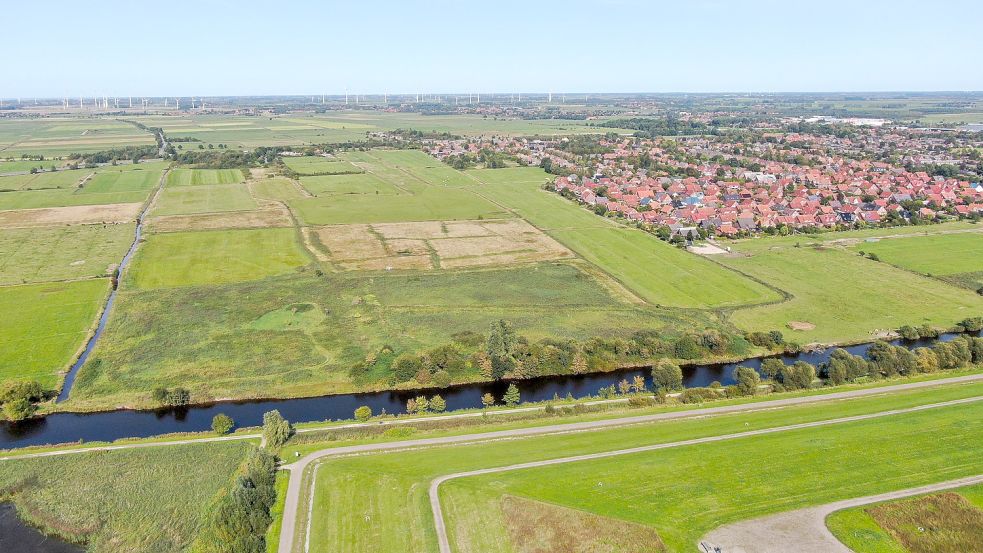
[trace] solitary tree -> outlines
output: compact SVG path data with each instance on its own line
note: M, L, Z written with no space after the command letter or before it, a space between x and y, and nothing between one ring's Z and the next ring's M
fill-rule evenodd
M514 384L510 384L507 389L505 394L503 396L502 400L508 407L513 407L519 404L520 400L520 393L518 389Z
M263 421L263 434L267 448L271 449L275 449L280 447L286 443L293 431L291 424L285 419L284 419L277 409L264 414Z
M364 405L357 408L354 412L355 419L361 422L365 422L369 420L373 415L372 410L370 407Z
M233 418L221 413L216 415L213 418L211 425L212 430L217 434L223 435L229 433L232 429L234 425Z
M489 393L486 393L481 396L481 401L484 407L490 407L495 404L495 400L493 395Z
M660 359L652 369L653 385L656 390L674 391L682 388L682 372L680 367L676 364L666 359Z

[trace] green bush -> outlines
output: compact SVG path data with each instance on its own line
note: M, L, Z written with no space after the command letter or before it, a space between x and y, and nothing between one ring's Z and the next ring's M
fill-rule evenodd
M234 422L232 418L224 414L219 413L213 419L211 425L212 430L217 434L223 435L229 433L234 426Z

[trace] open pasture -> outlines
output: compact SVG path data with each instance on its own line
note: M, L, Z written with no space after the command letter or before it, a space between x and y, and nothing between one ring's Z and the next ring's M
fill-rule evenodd
M0 350L0 382L16 379L36 379L49 389L58 386L59 375L71 362L73 353L80 349L89 330L94 326L97 314L110 287L110 279L91 279L64 283L50 283L0 287L0 311L6 315L0 319L0 334L3 338L3 346Z
M0 190L4 191L25 190L70 189L78 188L81 183L87 181L89 177L94 176L95 170L89 169L79 169L71 170L68 169L54 172L46 171L33 174L25 174L0 177Z
M693 324L703 328L714 324L709 316L694 314L686 320L640 309L613 298L593 277L567 264L539 264L506 269L460 271L375 273L369 277L358 273L329 273L319 277L309 272L238 283L142 289L124 285L102 341L77 379L69 404L79 407L113 404L146 404L153 386L185 386L203 397L283 397L338 393L386 385L389 374L376 375L368 381L354 383L348 370L387 344L398 352L415 352L450 343L454 334L465 330L485 334L493 320L510 319L518 332L530 338L584 338L602 335L627 336L640 328L657 329L667 325ZM306 324L276 326L276 321L293 321L283 314L295 305L314 305L324 317L304 319ZM127 275L139 282L143 260L138 259ZM460 380L477 379L477 368L470 367ZM154 237L140 248L150 246L164 235Z
M234 184L244 182L244 177L241 170L237 169L203 169L175 168L168 173L167 186L188 186L222 184Z
M983 232L964 232L960 233L882 239L875 242L863 242L853 246L852 250L875 254L884 262L909 270L928 275L945 276L983 271Z
M17 508L18 514L29 523L72 542L84 544L88 552L101 553L124 551L167 552L186 550L194 540L216 495L228 485L251 446L244 441L197 444L103 452L95 451L77 455L3 461L3 469L0 473L0 500L11 500ZM189 475L193 475L194 483L189 485Z
M335 157L313 156L303 156L301 157L284 157L283 161L289 168L300 175L312 176L317 175L327 175L351 173L357 173L362 172L362 170L348 162Z
M792 299L781 303L738 310L729 319L739 327L751 331L783 330L788 339L802 343L817 342L861 341L875 338L878 332L895 329L905 324L928 324L948 328L964 318L979 316L983 311L983 298L971 292L882 263L863 258L850 250L833 246L770 245L768 241L743 242L735 246L736 254L729 256L717 256L720 262L770 283L792 295ZM808 330L788 331L792 322L804 322L816 326Z
M127 271L127 276L137 286L144 289L179 286L225 283L260 279L274 275L292 272L307 261L298 246L294 229L270 228L269 229L180 232L151 235L138 251L132 271Z
M61 160L45 160L41 161L35 160L10 159L5 161L0 161L0 174L28 172L33 168L43 171L49 170L52 166L59 169L65 162Z
M0 229L0 285L4 285L110 276L132 241L134 234L134 224L98 224L32 228Z
M23 154L40 155L47 157L64 156L73 153L84 153L100 151L123 146L141 146L154 144L154 139L151 134L127 123L108 118L95 117L87 118L53 118L39 119L8 119L0 120L0 157L19 157Z
M0 200L0 210L13 210L144 202L149 196L151 191L158 183L165 165L161 163L145 163L136 165L107 166L94 169L66 170L53 173L0 177Z
M254 198L279 202L285 202L305 198L310 196L303 188L294 181L284 178L268 178L264 179L251 181L247 183L249 190Z
M300 178L300 183L311 195L316 196L347 194L356 194L394 195L407 193L375 175L370 173L355 173L353 174L323 175L317 176L305 176Z
M482 218L498 218L509 215L505 210L468 190L458 189L438 189L429 187L410 195L352 194L300 199L289 202L302 221L309 225L403 222L412 221L470 220Z
M249 193L248 187L244 184L216 184L205 186L179 186L172 188L166 186L161 193L151 214L155 216L176 215L184 215L219 212L246 211L257 209L258 205Z
M147 220L147 228L153 232L176 232L200 230L246 229L280 227L289 227L293 226L288 210L281 206L275 205L254 210L245 211L210 213L187 215L156 216Z
M691 551L703 533L724 523L805 506L979 472L978 437L983 428L972 417L982 409L979 403L968 409L958 407L868 421L613 458L451 481L441 486L441 497L455 551L523 551L511 541L507 507L501 503L506 496L541 502L619 523L641 524L656 531L670 551ZM807 405L751 413L641 425L599 431L372 455L325 461L318 470L310 541L312 552L347 550L378 552L400 549L438 551L427 496L428 483L437 476L463 471L703 437L873 412L978 395L980 384L908 392L814 406ZM768 458L768 471L755 463L734 460ZM954 424L969 424L954 436L944 430ZM875 453L884 463L869 462ZM939 443L940 432L952 437ZM560 531L579 531L561 526Z

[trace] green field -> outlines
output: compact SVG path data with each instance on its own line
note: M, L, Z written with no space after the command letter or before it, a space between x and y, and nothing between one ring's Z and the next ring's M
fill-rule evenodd
M853 246L853 250L874 253L883 261L902 268L928 275L950 275L983 271L983 233L977 232L941 234L900 238L883 239L876 242L864 242Z
M252 210L258 207L245 184L216 184L205 186L189 186L165 187L159 197L155 207L152 212L153 216L174 215L182 215L203 213Z
M248 185L253 196L259 199L263 199L279 201L287 201L300 199L307 197L295 182L285 178L270 178L250 182Z
M46 160L42 161L30 160L11 160L7 161L0 161L0 174L19 172L26 172L33 168L44 170L48 170L53 166L57 168L62 166L64 162L60 160Z
M134 224L114 224L110 225L83 225L31 228L0 229L0 285L4 285L109 276L126 251L133 239Z
M382 179L370 173L311 176L300 177L300 181L303 187L314 196L338 194L365 194L390 195L406 194L406 192L399 189Z
M457 189L440 189L429 187L409 195L355 194L296 200L289 203L303 222L310 225L423 221L488 219L507 217L508 213L494 204L467 190Z
M761 240L737 243L734 256L718 256L720 262L770 283L791 294L792 298L784 303L737 310L729 319L740 328L756 331L782 330L788 339L802 343L817 342L859 341L873 338L878 331L895 329L905 324L928 324L948 328L964 318L979 316L983 311L983 298L969 291L861 257L851 250L833 246L815 247L790 245L788 241L778 242ZM805 323L816 328L790 331L791 323Z
M957 553L971 548L983 530L983 485L975 485L937 494L841 510L827 517L827 526L837 538L853 550L863 553L908 553L910 549L895 539L887 529L878 524L871 512L886 509L893 510L884 513L897 521L901 527L896 529L915 541L919 551ZM929 504L928 512L918 508L927 500L948 500ZM956 548L956 540L963 542Z
M71 363L73 354L81 348L89 329L93 327L102 302L110 288L109 279L94 279L72 282L0 287L0 311L6 315L0 320L0 334L3 338L3 346L0 350L0 382L16 379L36 379L47 388L55 388L59 381L59 373Z
M151 134L130 124L108 118L89 117L67 118L52 117L41 119L0 119L0 145L4 145L0 151L0 155L7 157L19 157L23 154L37 155L41 154L47 157L62 156L74 153L84 153L101 151L124 146L136 146L153 145L155 141Z
M329 158L318 156L305 156L301 157L283 157L284 163L292 170L301 175L320 175L352 173L362 172L359 168L350 163L337 158Z
M165 553L186 550L202 526L207 509L218 492L227 486L250 446L245 442L181 445L107 452L92 452L67 456L3 461L0 477L0 501L12 500L20 517L45 531L86 546L86 550L95 553L126 551Z
M35 174L29 174L0 177L0 190L4 191L21 190L40 190L60 188L71 189L76 188L82 180L93 174L95 170L83 169L67 170L52 172L42 172Z
M65 170L53 173L0 177L0 210L143 202L158 183L166 163L152 162L133 165L108 166L92 169Z
M244 181L244 177L241 170L237 169L220 169L216 170L208 169L197 169L177 168L168 173L167 186L174 186L208 185L219 184L236 184Z
M294 229L267 229L188 232L178 232L154 235L138 250L132 270L126 274L137 287L145 289L179 286L225 283L259 279L274 275L292 272L307 261L297 245Z
M403 129L444 132L472 136L492 136L596 134L613 131L631 134L626 130L590 127L582 120L542 119L534 120L487 118L477 115L423 115L419 113L391 113L379 111L352 111L323 114L288 114L270 117L262 116L199 115L175 117L133 117L138 121L150 127L162 127L169 137L194 139L199 142L179 143L186 150L193 150L201 146L223 144L238 147L278 146L320 144L364 140L367 132ZM0 144L5 135L0 127Z
M451 342L453 334L468 330L484 335L493 321L507 317L519 333L534 340L547 337L583 339L594 336L628 336L640 328L648 329L714 326L714 318L698 312L685 315L665 314L626 304L609 296L593 279L568 265L544 264L511 269L420 273L375 273L369 279L358 274L290 275L234 284L140 290L124 285L101 343L79 375L68 404L80 408L108 403L144 404L153 386L185 386L203 397L307 396L389 386L389 373L368 375L364 381L354 382L348 371L352 365L388 345L398 352L415 352ZM458 382L479 379L476 366L453 376ZM141 260L137 260L130 275L139 282Z
M671 551L689 551L704 533L724 523L811 505L978 473L982 467L980 453L983 405L976 403L879 419L565 465L451 481L441 488L444 508L453 542L475 544L455 551L518 551L508 541L500 501L505 495L540 501L620 521L636 522L656 529ZM975 384L887 395L814 406L800 406L752 413L673 421L600 431L391 453L325 461L318 469L310 551L437 551L427 492L429 482L437 476L461 471L724 434L879 411L978 395L983 385Z

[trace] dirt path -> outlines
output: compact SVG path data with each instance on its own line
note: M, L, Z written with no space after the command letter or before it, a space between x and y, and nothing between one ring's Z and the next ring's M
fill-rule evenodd
M278 553L292 553L297 535L298 515L300 511L300 501L306 485L310 490L309 501L313 501L314 481L306 470L317 466L318 462L327 458L456 444L457 445L562 433L591 431L660 421L774 409L782 407L855 398L962 382L983 381L983 375L969 375L940 381L929 381L833 393L820 396L809 396L734 405L585 422L560 424L482 433L331 448L313 452L284 468L292 471L285 501ZM742 433L738 435L711 437L703 440L713 441L738 437L753 433ZM444 527L440 510L434 510L435 517L440 519L438 529ZM656 446L648 446L642 450L665 448L672 444L660 444ZM806 424L782 428L786 430L809 427ZM886 416L896 412L885 412L862 417ZM854 417L847 419L837 419L837 423L863 419ZM581 458L568 458L552 462L572 462ZM780 431L775 428L756 432L763 433ZM808 425L834 424L831 420ZM610 452L596 455L605 456L624 453ZM674 446L685 445L691 442L677 442ZM304 540L308 539L309 531L304 531ZM959 401L976 401L983 398ZM507 467L503 470L516 470Z
M850 549L840 542L826 527L826 518L833 512L848 508L962 487L983 482L983 474L970 477L876 495L846 500L745 521L721 527L707 534L700 544L700 551L718 553L784 553L790 551L819 551L833 553L850 553Z

